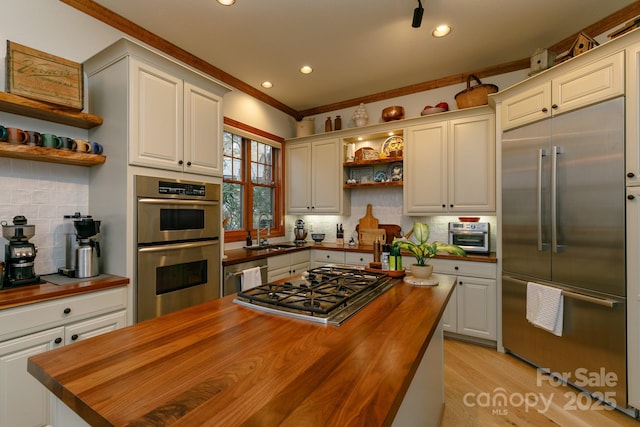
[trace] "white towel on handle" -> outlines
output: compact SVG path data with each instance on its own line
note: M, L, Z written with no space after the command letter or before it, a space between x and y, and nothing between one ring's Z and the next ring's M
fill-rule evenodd
M562 336L563 328L563 297L561 289L532 282L527 282L526 316L527 320L536 326L546 330L557 336Z
M244 291L251 289L258 286L262 285L261 271L261 267L253 267L255 268L250 268L242 271L241 290Z

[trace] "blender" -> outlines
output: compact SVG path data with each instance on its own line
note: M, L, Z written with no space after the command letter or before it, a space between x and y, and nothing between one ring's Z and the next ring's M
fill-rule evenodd
M101 221L97 221L91 218L83 218L74 221L74 226L76 230L77 241L78 245L76 249L75 264L75 277L82 278L94 277L100 274L99 264L100 252L100 245L96 236L99 234Z
M13 225L9 225L6 221L2 221L2 236L10 242L5 245L5 269L2 287L13 287L38 283L40 282L40 277L35 274L34 266L34 262L37 250L34 244L29 242L29 239L35 235L35 225L29 225L27 219L21 215L13 217Z

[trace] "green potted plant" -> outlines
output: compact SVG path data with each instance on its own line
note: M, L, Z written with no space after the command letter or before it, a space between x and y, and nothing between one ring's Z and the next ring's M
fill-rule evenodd
M466 252L458 246L435 241L427 244L430 234L430 229L427 223L414 222L413 227L413 231L405 237L399 239L395 237L392 243L396 248L410 252L416 259L417 263L411 265L410 269L413 276L417 278L426 278L430 276L433 270L433 266L428 264L429 260L435 256L438 252L444 252L455 255L466 256Z

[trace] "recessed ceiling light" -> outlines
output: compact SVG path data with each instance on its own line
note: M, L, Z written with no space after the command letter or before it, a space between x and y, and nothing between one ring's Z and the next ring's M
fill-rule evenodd
M273 84L272 83L268 81L265 81L261 83L261 86L268 89L268 88L272 88L273 86Z
M300 72L304 74L308 74L312 73L313 70L311 66L305 65L300 68Z
M234 4L235 2L235 0L217 0L218 3L225 6L229 6Z
M434 31L433 29L432 35L435 37L443 37L447 35L451 32L451 27L447 25L439 25Z

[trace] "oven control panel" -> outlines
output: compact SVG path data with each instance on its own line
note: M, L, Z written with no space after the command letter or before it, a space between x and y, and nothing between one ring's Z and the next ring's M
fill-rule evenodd
M203 184L195 184L179 182L175 182L159 181L158 188L158 193L165 195L197 196L206 196L205 185Z

